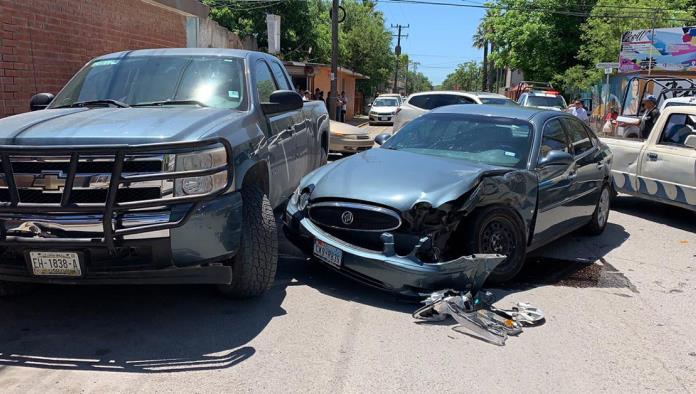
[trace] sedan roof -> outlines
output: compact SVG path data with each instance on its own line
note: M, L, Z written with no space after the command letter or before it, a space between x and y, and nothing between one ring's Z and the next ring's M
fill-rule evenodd
M443 113L494 116L528 120L535 118L542 120L548 117L560 115L559 111L546 110L541 108L514 106L485 105L460 104L458 105L450 105L437 108L429 112L432 114Z

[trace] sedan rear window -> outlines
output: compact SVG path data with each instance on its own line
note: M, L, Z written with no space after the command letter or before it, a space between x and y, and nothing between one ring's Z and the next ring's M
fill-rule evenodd
M528 96L526 104L528 106L554 107L559 108L565 108L566 106L564 99L560 96Z
M412 96L408 103L419 108L429 110L448 105L463 104L472 104L474 101L466 97L453 94L425 94L425 95Z
M518 106L518 104L510 99L502 98L501 98L479 97L479 98L483 104L496 105L514 106Z
M401 129L382 146L384 149L403 150L417 153L478 162L498 166L517 168L526 168L532 137L532 126L526 121L511 118L488 116L444 113L429 113L413 120Z

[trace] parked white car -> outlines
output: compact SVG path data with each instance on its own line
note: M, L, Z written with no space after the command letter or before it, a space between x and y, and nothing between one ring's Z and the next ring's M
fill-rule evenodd
M373 148L374 142L366 128L357 127L344 123L331 120L330 123L330 139L329 148L330 152L336 152L346 154L350 154Z
M380 96L374 100L370 107L369 116L369 124L372 125L378 123L385 123L392 124L394 115L396 114L400 104L398 98L394 97L388 97Z
M614 155L612 170L613 183L615 191L677 206L696 211L696 106L668 106L661 114L646 141L611 137L602 139L610 148Z
M413 119L433 109L447 105L464 104L476 104L509 105L516 106L517 104L505 96L499 94L486 92L435 91L412 93L400 107L395 117L393 131L395 132Z

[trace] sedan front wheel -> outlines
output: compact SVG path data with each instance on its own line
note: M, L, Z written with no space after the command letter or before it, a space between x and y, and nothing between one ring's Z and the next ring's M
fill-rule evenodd
M524 225L519 217L508 209L496 207L491 207L485 209L476 215L468 224L469 228L467 232L470 236L468 243L468 248L471 253L501 254L508 257L488 276L488 282L498 283L507 281L515 277L521 270L525 262L526 248Z

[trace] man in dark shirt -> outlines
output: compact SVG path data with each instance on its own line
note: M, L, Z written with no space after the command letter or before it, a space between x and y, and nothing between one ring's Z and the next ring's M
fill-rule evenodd
M660 114L657 105L657 101L655 97L651 95L646 96L642 103L645 109L645 111L641 119L640 128L640 138L647 139L656 121Z

